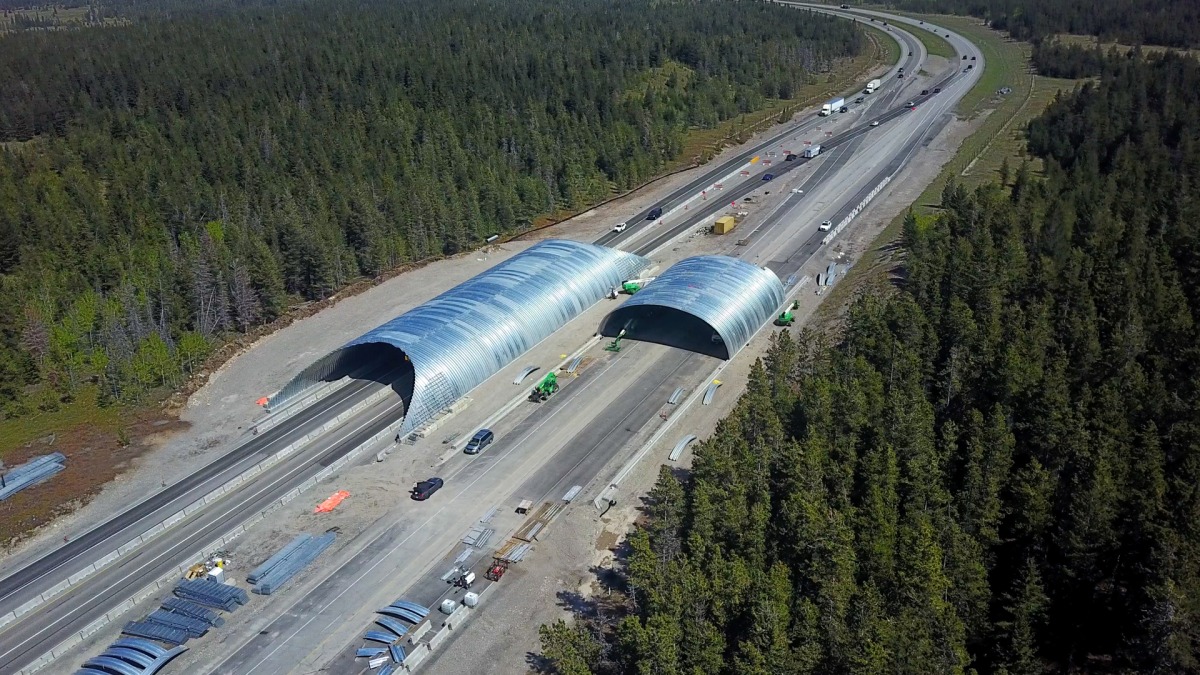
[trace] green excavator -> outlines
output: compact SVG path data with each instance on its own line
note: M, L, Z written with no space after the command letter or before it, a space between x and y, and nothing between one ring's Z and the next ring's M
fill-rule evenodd
M780 314L774 322L774 325L779 326L791 326L795 320L794 312L798 307L798 302L793 302L787 309Z
M559 386L555 372L549 372L544 376L534 388L529 398L530 401L535 402L544 401L559 390Z

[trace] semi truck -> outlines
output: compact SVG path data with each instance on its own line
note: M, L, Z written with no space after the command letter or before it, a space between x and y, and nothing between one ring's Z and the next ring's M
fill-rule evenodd
M810 159L815 157L819 155L822 149L820 144L813 144L804 150L803 156Z
M865 93L872 94L881 87L881 81L878 79L873 79L867 84L865 89Z
M845 105L845 99L840 97L831 100L824 104L821 109L820 116L828 116L835 113Z

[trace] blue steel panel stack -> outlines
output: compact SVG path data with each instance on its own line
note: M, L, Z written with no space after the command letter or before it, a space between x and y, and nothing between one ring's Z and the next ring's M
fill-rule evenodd
M310 534L305 533L299 535L283 548L273 555L247 575L246 579L248 583L254 585L259 583L260 579L276 568L279 564L288 558L295 550L309 541L314 537Z
M5 487L0 488L0 500L5 499L18 492L48 479L65 468L65 456L61 453L56 452L47 455L35 457L23 464L14 467L4 475Z
M189 639L189 635L183 630L149 622L128 622L124 627L122 632L128 635L156 640L173 645L179 645L184 643Z
M390 633L374 630L367 631L363 638L370 641L384 644L388 647L366 646L361 648L356 652L357 657L373 658L388 652L394 664L401 664L407 655L403 647L395 643L408 632L408 627L397 618L415 625L421 623L430 612L429 608L401 599L376 612L380 615L374 623L387 629ZM387 664L377 675L386 675L394 670L393 664Z
M319 537L311 537L301 542L299 537L283 549L288 553L281 557L277 554L253 572L257 581L252 591L257 594L269 595L279 588L315 559L332 544L336 537L335 533L327 533ZM267 566L266 571L259 576L258 572Z
M204 606L231 612L235 610L238 605L245 605L248 601L248 594L242 589L209 579L199 579L195 580L181 580L174 589L174 594L178 597Z
M201 620L159 609L153 612L147 617L146 621L185 631L193 638L201 637L206 634L210 627L208 623Z
M224 624L224 619L216 612L189 601L174 597L166 597L162 604L162 608L171 612L203 621L214 627L219 627Z

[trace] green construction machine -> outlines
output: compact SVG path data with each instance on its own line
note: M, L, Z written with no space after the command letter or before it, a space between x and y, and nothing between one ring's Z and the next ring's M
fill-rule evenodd
M617 353L621 351L621 342L627 330L622 329L618 334L613 341L608 344L604 349L607 351Z
M555 372L549 372L544 376L534 388L529 398L530 401L535 402L544 401L559 390L559 386Z
M632 295L641 290L641 285L635 282L625 282L622 286L622 291L628 295Z
M779 326L791 326L795 320L794 312L798 307L798 302L793 302L786 310L780 314L774 322L774 325Z

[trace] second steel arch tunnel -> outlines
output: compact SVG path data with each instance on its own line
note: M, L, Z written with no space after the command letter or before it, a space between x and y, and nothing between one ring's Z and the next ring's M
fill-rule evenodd
M647 259L606 247L563 240L545 240L356 339L324 357L301 372L269 402L273 408L316 386L362 370L367 362L380 361L403 366L397 388L407 407L401 433L411 432L605 296L609 290L650 265Z
M658 343L727 360L733 357L784 303L784 287L774 273L732 257L713 255L688 258L675 264L606 317L601 324L600 333L607 337L617 337L623 331L626 339Z

